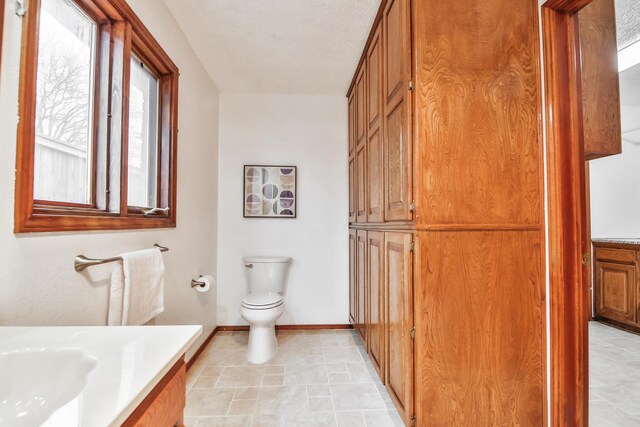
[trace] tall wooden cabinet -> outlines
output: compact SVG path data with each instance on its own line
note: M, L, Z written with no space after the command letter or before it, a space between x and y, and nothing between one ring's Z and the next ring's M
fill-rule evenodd
M407 425L411 423L414 413L413 384L413 275L412 247L416 228L411 221L413 210L411 122L409 109L410 101L410 67L409 0L394 0L384 3L358 67L349 94L349 113L350 153L349 167L350 193L355 195L355 212L350 209L350 245L351 261L350 294L351 320L367 349L372 363Z
M406 425L431 426L519 425L545 426L546 388L544 238L540 69L537 0L383 0L349 89L350 264L350 318L366 345L371 360Z

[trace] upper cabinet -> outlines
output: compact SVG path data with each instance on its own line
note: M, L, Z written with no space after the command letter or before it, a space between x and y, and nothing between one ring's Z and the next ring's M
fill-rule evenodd
M356 163L356 156L355 127L356 105L355 94L353 90L349 95L348 108L348 112L349 116L348 120L349 132L348 139L349 137L349 160L348 165L349 187L349 222L356 222L356 208L357 186Z
M381 36L382 30L379 25L369 46L366 58L367 68L367 97L368 136L367 149L368 157L367 166L368 198L367 221L373 223L384 221L384 162L382 124L383 108L382 104L383 94L383 68L382 41Z
M586 160L622 153L622 147L619 78L617 58L618 52L616 36L616 25L614 0L594 0L578 13L581 62L582 97L583 101L582 110L583 119L582 123L584 139L585 156Z
M384 142L385 176L384 195L386 220L412 220L412 148L410 132L410 85L411 79L410 26L408 0L390 0L386 5L382 19L384 62Z
M413 219L413 183L412 176L413 150L411 136L411 66L409 0L390 0L386 4L379 20L375 24L353 81L349 97L349 123L350 187L354 193L355 216L350 208L350 222L371 223L406 221Z
M366 113L367 109L366 98L366 63L359 70L357 75L355 91L356 97L356 121L355 125L356 135L356 169L357 177L356 218L357 222L366 222L367 216L367 157L366 147L367 133L367 120Z

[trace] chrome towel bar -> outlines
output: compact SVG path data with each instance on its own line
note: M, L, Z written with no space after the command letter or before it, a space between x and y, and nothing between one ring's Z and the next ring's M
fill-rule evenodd
M95 259L89 258L83 255L79 255L75 257L74 263L74 267L77 272L81 272L87 268L92 266L104 264L123 260L120 256L102 259ZM162 252L166 252L169 251L169 248L156 244L155 243L153 247L158 249Z

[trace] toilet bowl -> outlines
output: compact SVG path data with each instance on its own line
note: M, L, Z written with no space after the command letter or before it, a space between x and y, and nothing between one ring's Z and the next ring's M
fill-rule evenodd
M290 257L243 257L249 293L242 300L240 311L241 315L250 324L248 348L246 356L248 361L253 364L260 364L268 362L276 355L278 346L275 331L275 322L284 313L284 303L283 292L290 261Z

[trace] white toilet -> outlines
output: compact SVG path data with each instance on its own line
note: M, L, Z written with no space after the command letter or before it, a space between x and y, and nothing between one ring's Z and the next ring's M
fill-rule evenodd
M242 305L240 311L243 318L250 324L247 359L251 364L261 364L270 361L275 355L277 351L277 342L275 334L275 322L284 312L283 297L285 284L291 257L248 256L243 258L249 292L242 300Z

